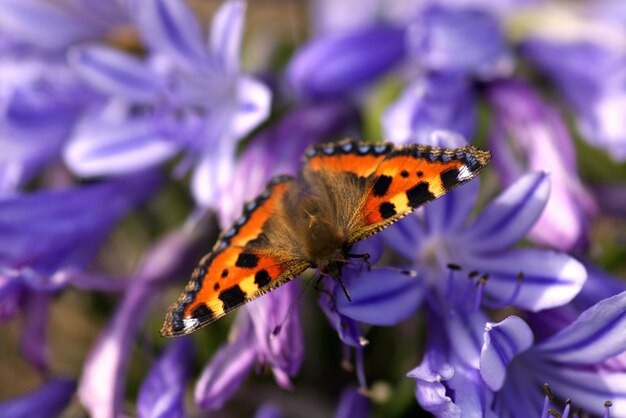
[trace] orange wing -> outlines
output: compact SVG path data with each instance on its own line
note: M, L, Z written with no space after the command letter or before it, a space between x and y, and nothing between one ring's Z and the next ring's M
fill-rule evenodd
M350 235L349 244L363 239L385 228L424 204L475 178L485 167L491 157L490 153L471 146L453 149L432 147L424 145L407 145L402 147L397 147L390 151L367 178L368 190L355 214L354 224L358 225Z
M296 255L283 251L277 251L271 240L272 218L278 216L283 209L283 198L289 189L296 186L292 176L279 176L270 181L265 191L255 199L245 204L243 213L231 228L222 232L212 251L201 260L184 291L176 303L170 307L161 331L162 336L185 335L221 317L238 306L258 297L293 278L311 265Z
M323 178L325 182L342 183L336 188L342 191L342 198L349 201L351 217L346 220L350 233L347 244L352 244L369 236L383 229L412 212L420 206L475 178L490 160L491 154L471 146L453 149L413 144L399 147L389 143L374 144L347 139L336 143L322 144L308 148L303 161L305 177L310 183L312 178Z

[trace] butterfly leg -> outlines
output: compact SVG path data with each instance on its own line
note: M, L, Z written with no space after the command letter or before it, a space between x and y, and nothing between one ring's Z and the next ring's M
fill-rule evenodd
M371 271L372 265L370 261L370 254L367 253L361 254L348 253L347 256L348 258L359 259L363 259L365 265L368 272Z
M342 276L340 276L336 278L336 279L340 285L346 297L349 302L352 302L352 299L346 286L341 277Z

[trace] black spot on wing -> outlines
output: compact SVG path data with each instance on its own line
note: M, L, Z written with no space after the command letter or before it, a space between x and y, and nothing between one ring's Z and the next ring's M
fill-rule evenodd
M406 170L402 170L400 173L400 175L404 178L408 178L409 176L409 172Z
M409 204L414 209L424 204L425 203L435 199L435 197L429 190L427 182L421 182L406 192Z
M221 292L218 297L223 303L223 307L225 312L231 310L237 306L245 302L245 294L238 285L232 287Z
M381 215L382 218L385 219L389 218L393 216L397 213L395 209L395 205L393 203L387 202L383 202L379 207L379 211Z
M207 320L211 320L214 319L214 314L212 310L206 306L207 305L203 303L199 305L191 312L191 317L200 321L203 322Z
M389 176L385 175L380 175L374 184L373 191L374 195L380 197L384 196L387 192L392 182L393 178Z
M260 287L266 286L266 285L270 283L271 279L270 275L268 274L267 270L263 269L262 269L255 274L255 284L256 284Z
M241 253L240 253L237 259L235 264L237 267L248 268L254 268L258 265L259 259L255 254L247 253L243 252Z
M446 191L449 191L455 187L459 182L457 179L459 174L459 170L455 168L450 168L452 169L447 170L440 175L443 186Z
M228 269L224 269L221 274L222 279L223 278L226 278L227 277L229 273Z

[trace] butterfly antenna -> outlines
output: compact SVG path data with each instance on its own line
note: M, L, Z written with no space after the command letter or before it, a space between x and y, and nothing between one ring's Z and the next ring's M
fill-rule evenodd
M291 315L295 307L299 304L306 293L311 287L314 282L310 280L306 280L298 296L290 305L284 317L278 325L274 329L271 333L272 337L276 337L281 331L283 326ZM317 282L319 283L320 279L318 278Z

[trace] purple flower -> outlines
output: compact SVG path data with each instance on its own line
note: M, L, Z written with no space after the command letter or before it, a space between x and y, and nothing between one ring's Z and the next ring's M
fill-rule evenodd
M510 72L512 66L511 57L498 21L491 16L477 9L445 7L441 5L433 4L425 7L419 18L411 27L409 34L410 51L412 55L421 66L429 70L459 72L490 78L501 74Z
M383 124L385 132L385 138L399 144L428 142L433 132L437 130L449 130L457 132L468 138L472 138L476 128L476 100L468 79L464 75L451 73L431 73L414 81L406 88L397 101L387 108L383 117Z
M508 80L493 83L489 86L488 97L494 110L492 121L490 142L494 155L494 167L498 170L505 185L511 184L529 170L545 170L550 172L551 185L550 194L546 207L529 234L536 241L563 250L570 250L576 245L586 241L588 218L593 212L595 206L592 198L583 185L577 174L574 146L564 121L557 110L546 104L532 91L531 87L519 81Z
M20 397L0 403L0 416L7 418L20 418L24 417L51 418L59 416L69 403L73 395L76 385L74 381L62 378L52 378L39 388Z
M334 418L364 418L370 416L370 406L368 398L358 392L356 389L348 387L342 391L339 405Z
M304 344L300 325L299 314L291 309L299 293L299 287L296 281L284 285L260 299L249 303L239 314L233 332L232 342L221 348L204 369L195 388L196 403L203 408L212 409L220 408L239 388L256 363L270 366L279 385L285 388L291 388L290 377L296 374L302 362L304 351Z
M354 90L367 86L396 66L405 58L405 31L401 28L390 26L374 25L348 33L333 35L311 41L295 54L288 67L286 76L290 85L299 97L310 99L319 99L346 96Z
M193 345L190 338L180 338L168 345L165 351L152 368L142 384L138 398L138 416L155 418L162 417L185 417L183 405L185 388L193 361Z
M145 61L102 45L85 45L74 48L69 58L76 71L95 88L109 96L109 103L92 112L82 120L66 150L65 160L76 173L85 176L118 174L135 171L161 163L183 150L187 157L177 171L182 172L193 164L192 191L197 201L204 205L211 205L217 202L233 174L236 143L268 116L270 103L270 92L263 84L241 73L238 63L245 6L242 2L233 0L223 4L213 18L208 44L204 45L199 23L183 3L173 0L150 0L137 9L137 17L142 34L150 48L151 55Z
M100 334L85 363L78 389L80 400L92 417L117 417L121 412L125 383L125 371L133 341L155 299L159 294L163 286L176 277L183 277L190 274L197 258L199 246L207 241L210 230L206 225L197 225L197 231L205 231L204 235L178 231L171 233L152 246L144 257L131 285L107 326ZM179 353L185 350L185 345L174 350ZM157 369L154 380L162 377ZM170 361L168 356L162 361ZM159 362L156 367L161 367Z
M607 399L613 403L613 412L618 416L626 412L626 390L622 383L626 377L626 366L622 363L611 362L612 358L626 351L626 345L622 337L626 329L626 293L621 293L599 302L583 312L574 322L542 342L533 345L532 332L525 322L516 317L510 317L499 323L488 325L485 334L485 342L481 355L481 373L487 384L498 393L495 402L495 409L500 417L525 417L529 405L541 406L541 393L537 388L547 381L556 394L573 399L587 411L600 415L605 412L602 406Z
M625 81L626 73L623 69L626 57L622 52L591 41L565 42L551 41L539 38L525 40L521 47L522 54L528 58L554 81L576 113L578 125L584 138L593 145L608 149L614 159L622 160L626 158L626 128L624 115L626 111ZM595 65L588 65L591 61Z

